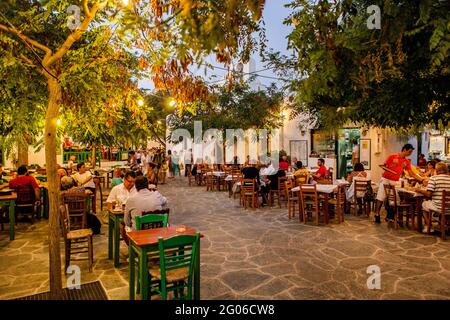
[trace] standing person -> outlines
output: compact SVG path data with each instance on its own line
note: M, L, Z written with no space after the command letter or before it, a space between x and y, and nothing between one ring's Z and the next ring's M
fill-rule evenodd
M353 146L352 153L352 163L353 167L356 163L359 163L359 148L358 143L356 139L353 139L352 142Z
M287 156L282 156L279 160L279 169L286 171L288 171L289 167L289 163L287 158Z
M140 165L142 161L141 162L142 158L142 154L141 149L138 149L136 153L136 163Z
M190 149L186 151L184 155L184 159L185 171L184 176L186 177L191 174L191 170L193 161L193 158L192 149Z
M384 185L391 185L395 186L396 182L399 181L404 170L406 169L410 176L415 178L418 182L423 182L425 179L419 176L412 171L410 159L405 158L410 156L413 152L414 148L411 144L405 144L402 148L400 153L391 155L387 158L382 168L385 170L380 181L378 190L376 198L377 200L376 206L375 221L377 223L381 223L380 212L382 205L386 198L386 195L384 189ZM393 219L390 217L386 217L386 222Z
M168 150L167 153L166 160L168 167L168 176L169 178L173 176L172 158L172 154L171 150Z
M95 185L92 174L91 173L86 167L84 162L81 162L77 164L77 171L78 171L73 177L76 182L77 182L78 186L84 187L89 190L91 190L94 195L95 193Z
M178 155L176 151L175 150L171 158L172 166L173 177L180 176L179 156Z

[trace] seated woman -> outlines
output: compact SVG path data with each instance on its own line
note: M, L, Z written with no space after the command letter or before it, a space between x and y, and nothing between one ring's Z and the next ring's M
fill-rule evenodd
M426 166L426 170L424 174L425 177L430 177L436 175L436 161L434 160L430 160L432 161L428 161Z
M364 167L362 163L355 163L353 170L349 175L348 173L347 180L350 184L351 183L353 182L353 178L356 177L363 178L367 178L367 172L364 171Z
M360 163L359 162L354 164L353 172L352 172L348 175L347 180L351 184L346 193L346 197L348 201L352 203L354 200L354 192L355 194L354 187L354 183L355 179L358 180L363 180L367 179L367 172L364 171L364 166ZM359 198L364 196L364 194L358 194L357 197Z
M115 188L114 187L123 183L122 174L122 173L119 167L115 167L113 173L113 179L111 181L111 188Z
M297 169L294 173L294 175L298 183L302 184L306 184L309 183L310 174L308 170L307 169L303 167L303 165L301 161L297 161L296 165Z

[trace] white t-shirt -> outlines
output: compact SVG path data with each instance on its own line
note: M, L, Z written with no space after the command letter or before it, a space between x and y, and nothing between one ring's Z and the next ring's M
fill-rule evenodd
M108 197L106 202L109 203L113 203L113 202L125 204L129 197L137 192L135 187L133 187L129 192L125 187L123 183L119 185L118 185L113 188L112 189Z
M88 171L84 172L86 173L80 174L78 171L77 173L73 175L73 177L78 184L79 185L83 187L94 188L95 188L95 184L93 179L91 179L87 182L83 184L80 184L87 179L92 176L90 172Z

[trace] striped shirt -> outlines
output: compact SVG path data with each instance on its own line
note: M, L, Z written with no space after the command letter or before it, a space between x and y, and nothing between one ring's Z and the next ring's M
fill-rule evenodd
M441 211L442 209L442 195L444 190L450 192L450 175L446 174L441 174L430 177L427 187L427 191L432 192L432 201L435 206Z

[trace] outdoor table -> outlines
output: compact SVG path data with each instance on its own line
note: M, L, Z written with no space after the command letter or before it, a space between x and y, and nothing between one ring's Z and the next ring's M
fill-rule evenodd
M9 218L10 236L10 240L14 240L15 238L15 202L17 198L16 192L15 194L13 191L11 195L0 195L0 206L8 206L9 208Z
M422 205L423 201L425 197L425 195L416 192L412 190L409 190L405 188L396 188L397 192L404 194L406 197L415 199L416 213L417 214L418 230L420 232L422 232L423 225L422 216L423 218Z
M330 194L337 192L338 186L348 184L348 182L340 181L336 181L339 183L330 185L328 184L316 184L316 188L317 192L323 195L323 211L325 218L325 223L328 224L329 220L329 202ZM294 192L299 192L300 190L300 186L298 186L293 188L290 190ZM300 194L299 197L300 199Z
M112 259L114 255L114 267L118 268L120 265L120 231L119 227L121 222L124 217L124 210L109 210L108 231L108 259Z
M167 239L177 235L194 235L197 231L184 225L172 225L165 228L159 228L135 231L127 232L127 236L129 237L129 296L130 300L134 300L135 294L135 257L138 256L139 264L138 269L139 269L141 292L141 300L148 300L148 293L149 279L147 253L151 252L158 251L158 238ZM200 300L200 241L197 248L197 254L195 258L194 271L194 300ZM179 229L183 227L183 231Z
M207 175L212 175L216 177L217 177L217 185L219 192L220 190L220 185L221 179L226 179L224 178L227 174L225 172L221 171L215 171L207 173Z

